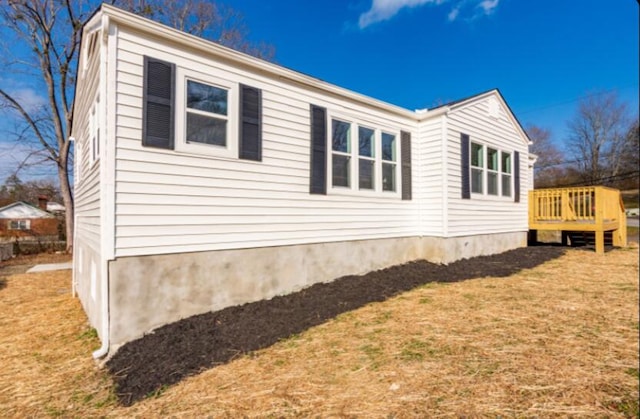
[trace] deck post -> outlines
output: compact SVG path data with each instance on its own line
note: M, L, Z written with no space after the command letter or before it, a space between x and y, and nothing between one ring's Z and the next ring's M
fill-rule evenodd
M597 254L604 254L604 231L603 227L605 206L606 206L604 191L602 187L596 187L594 192L595 204L595 250Z
M568 220L570 219L569 215L570 211L569 200L569 195L568 190L562 190L561 193L561 219L563 222Z
M619 196L617 205L617 209L618 229L614 230L612 234L613 244L614 246L623 247L627 247L627 223L626 214L624 208L624 204L621 196Z
M595 231L595 250L597 254L604 254L604 232L602 229L598 229L600 230Z
M535 212L538 205L535 201L536 198L532 189L528 193L528 222L530 226L534 223L535 218L537 215Z

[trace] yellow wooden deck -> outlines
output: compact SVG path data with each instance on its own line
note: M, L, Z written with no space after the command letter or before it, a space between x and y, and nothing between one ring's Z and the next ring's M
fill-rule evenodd
M626 217L620 191L610 188L599 186L585 187L542 189L529 191L529 229L533 232L540 230L595 232L595 245L597 253L604 254L604 231L612 231L613 246L626 246L627 240L626 231Z

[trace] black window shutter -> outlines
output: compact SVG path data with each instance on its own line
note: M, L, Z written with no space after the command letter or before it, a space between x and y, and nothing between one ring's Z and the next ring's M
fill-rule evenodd
M260 89L244 85L240 85L240 107L239 158L249 160L262 161L262 94Z
M460 151L461 159L461 195L462 199L470 199L471 196L470 191L470 142L469 135L465 134L461 134L461 139L460 143L461 147Z
M170 63L145 56L144 61L143 96L143 123L142 142L144 146L168 149L174 149L174 117L175 65Z
M513 166L514 174L514 202L520 202L520 154L517 150L514 153L514 162Z
M411 133L403 131L401 133L401 166L402 196L402 200L412 200L412 195L411 150Z
M326 113L326 109L312 104L310 108L311 120L311 136L310 181L310 194L321 194L326 195L326 170L327 138L326 127L327 129Z

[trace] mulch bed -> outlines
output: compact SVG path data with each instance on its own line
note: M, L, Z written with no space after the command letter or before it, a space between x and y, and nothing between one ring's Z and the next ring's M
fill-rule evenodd
M114 379L120 404L129 405L187 377L214 366L226 363L243 354L268 347L281 340L323 323L342 313L359 308L369 303L383 301L398 294L430 282L453 282L482 277L507 277L521 270L531 268L560 256L564 253L563 247L539 246L518 249L495 255L472 258L445 265L439 265L423 261L417 261L372 272L359 276L346 276L329 283L317 284L295 293L195 316L164 326L141 338L126 344L107 362L107 367Z

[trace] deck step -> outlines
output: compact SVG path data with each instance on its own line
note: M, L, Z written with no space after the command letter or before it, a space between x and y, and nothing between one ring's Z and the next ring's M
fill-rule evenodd
M569 231L565 234L567 234L569 240L569 244L573 247L595 246L595 233L587 231L583 232L575 231ZM611 231L604 232L604 242L605 246L611 246L613 243L613 235Z

